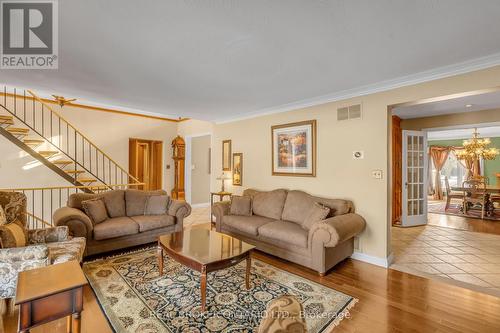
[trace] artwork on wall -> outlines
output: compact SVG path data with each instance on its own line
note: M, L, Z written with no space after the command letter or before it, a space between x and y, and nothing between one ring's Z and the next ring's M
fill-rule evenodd
M234 153L233 156L233 165L232 184L235 186L242 186L243 165L243 154L241 153Z
M231 140L223 140L222 143L222 170L225 171L230 171L231 169Z
M301 122L272 126L271 130L272 144L272 175L305 176L310 176L314 177L316 174L316 120L310 120Z

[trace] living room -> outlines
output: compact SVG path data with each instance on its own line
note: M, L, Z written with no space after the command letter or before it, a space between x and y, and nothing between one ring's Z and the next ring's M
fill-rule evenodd
M495 91L500 85L500 50L491 31L499 28L500 7L493 0L456 6L451 2L422 3L382 1L378 4L329 2L307 3L237 3L152 2L139 9L130 2L47 2L58 5L58 68L0 69L2 91L1 182L2 196L15 193L22 204L6 208L7 217L18 216L24 223L30 235L44 234L54 227L61 232L55 246L47 237L25 247L38 248L47 256L42 267L16 272L8 290L2 317L4 331L60 332L69 326L85 332L182 331L277 331L276 313L287 312L287 320L281 324L308 332L351 331L496 331L499 327L500 298L482 291L389 268L394 258L392 246L392 107L398 105L474 91ZM43 289L70 283L82 296L78 307L37 323L34 315L29 319L29 304L61 294ZM28 282L39 269L48 270L44 285L30 289ZM64 266L79 263L68 267L78 279L48 278ZM55 264L56 253L67 258L71 252L73 260ZM81 21L82 14L93 18L93 25ZM130 40L143 43L138 63L138 48ZM3 248L1 258L16 249ZM44 306L44 316L56 306ZM459 47L458 41L468 42L470 47ZM420 29L424 19L429 29Z

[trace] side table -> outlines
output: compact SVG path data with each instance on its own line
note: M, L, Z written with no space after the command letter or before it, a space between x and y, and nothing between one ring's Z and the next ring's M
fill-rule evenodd
M213 219L212 210L212 206L214 203L214 197L219 197L219 201L223 201L223 200L225 196L229 196L230 199L232 195L232 193L231 192L221 191L217 192L211 192L210 205L210 218L212 223L214 222Z
M72 332L79 333L81 327L80 317L83 310L83 286L88 284L87 280L77 260L20 272L18 276L15 304L19 306L19 320L18 333L27 333L31 328L60 318L67 317L67 332Z

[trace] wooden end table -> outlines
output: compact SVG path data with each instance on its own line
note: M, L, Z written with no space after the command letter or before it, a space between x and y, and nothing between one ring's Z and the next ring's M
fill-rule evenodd
M81 323L80 317L83 310L83 286L89 284L77 260L68 262L20 272L18 276L15 304L19 306L19 321L18 332L23 333L27 333L31 328L60 318L67 317L67 331L70 332L80 333Z
M213 220L212 207L214 203L213 199L215 198L213 197L219 197L219 201L223 201L223 200L225 196L229 196L230 199L232 195L232 193L231 192L221 191L217 192L211 192L210 205L210 218L211 222L215 222Z
M170 234L159 237L157 250L159 271L160 277L163 273L163 256L165 252L174 260L181 264L197 271L201 273L200 281L201 295L201 311L204 312L206 307L206 295L207 273L223 269L235 265L246 259L246 266L245 285L248 290L250 285L251 252L255 247L238 239L212 230L202 229L188 229L183 231Z

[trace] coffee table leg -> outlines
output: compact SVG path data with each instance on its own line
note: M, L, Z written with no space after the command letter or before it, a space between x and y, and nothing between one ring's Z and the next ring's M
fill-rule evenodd
M247 290L250 289L250 277L251 263L251 259L250 255L248 255L246 261L246 274L245 278L246 288Z
M206 303L206 281L207 277L206 276L206 267L204 266L202 267L200 284L201 294L201 311L203 312L205 311Z
M163 274L163 250L161 246L159 244L157 250L158 263L159 271L159 275L162 276Z

